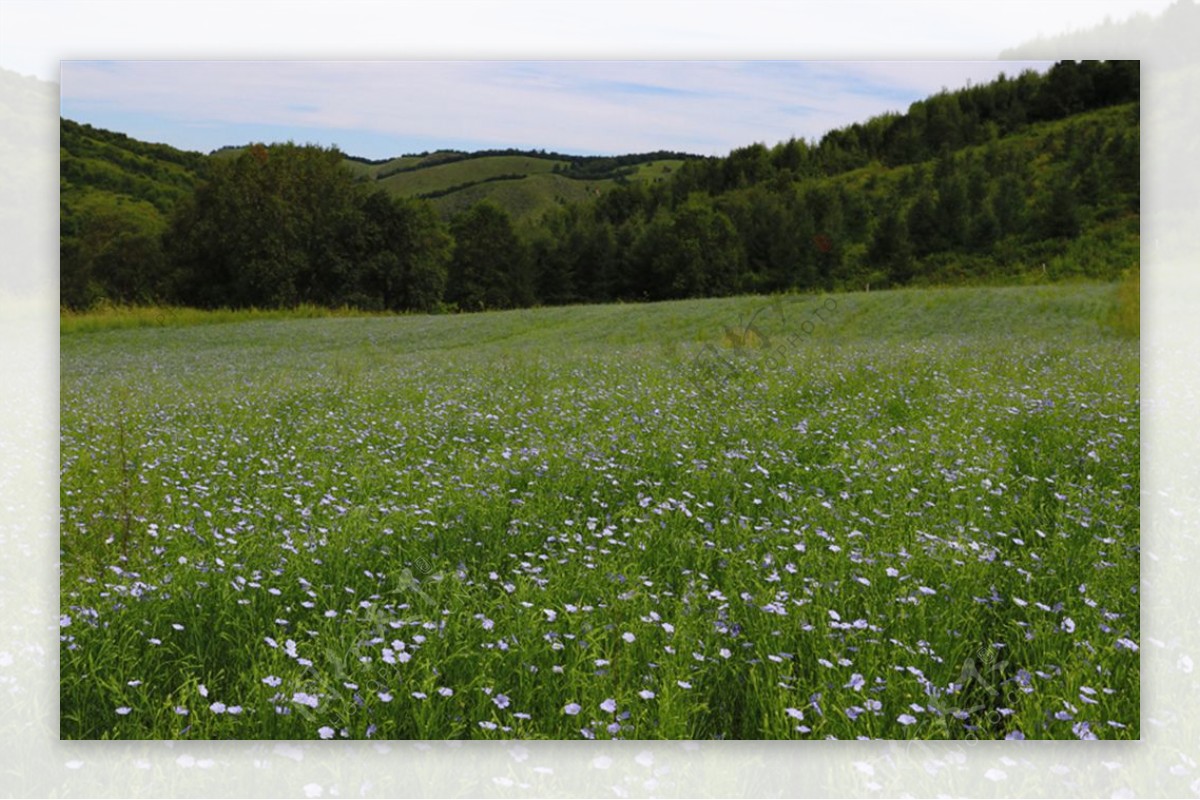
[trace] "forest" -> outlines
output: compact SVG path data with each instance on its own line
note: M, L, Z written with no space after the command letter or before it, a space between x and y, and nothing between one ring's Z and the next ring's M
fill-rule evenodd
M683 162L651 180L625 180L640 161L632 156L562 160L553 173L574 179L617 178L579 202L563 202L531 219L516 219L501 202L486 199L446 218L424 197L399 197L348 164L369 165L331 148L291 143L258 144L206 157L61 119L61 305L79 310L106 303L275 308L307 304L381 311L467 311L559 304L711 297L750 293L880 288L918 284L1005 283L1082 277L1113 279L1138 262L1140 189L1139 63L1135 61L1062 61L1043 74L1031 71L917 101L904 113L887 114L829 132L819 140L750 144L717 159L664 153ZM475 183L502 184L507 174Z

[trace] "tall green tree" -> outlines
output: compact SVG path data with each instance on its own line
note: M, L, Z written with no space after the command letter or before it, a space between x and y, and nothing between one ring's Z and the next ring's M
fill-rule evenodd
M364 224L361 256L364 266L364 290L368 297L377 298L382 308L392 310L433 311L441 304L445 293L453 241L446 227L428 202L397 198L383 191L369 193L363 202Z
M906 284L913 277L913 248L909 238L906 217L899 209L893 207L887 210L879 219L868 248L867 256L868 262L873 269L884 272L893 284Z
M1037 220L1040 235L1044 238L1069 238L1078 234L1080 226L1080 210L1075 194L1075 189L1068 175L1060 173L1052 179L1048 192L1041 197Z
M183 300L202 306L289 306L304 302L330 305L342 303L359 291L355 242L359 236L361 192L352 174L342 165L342 155L335 149L287 144L270 146L254 145L236 158L213 161L206 181L199 186L192 200L178 207L167 242L172 257L184 272Z
M454 241L446 297L462 311L509 308L532 300L533 289L525 251L515 232L509 215L494 203L484 201L459 214L452 222L451 230Z
M707 196L696 193L671 213L661 210L647 226L639 245L640 255L647 274L647 294L650 299L672 299L727 295L739 291L744 255L735 227L724 213L715 208Z

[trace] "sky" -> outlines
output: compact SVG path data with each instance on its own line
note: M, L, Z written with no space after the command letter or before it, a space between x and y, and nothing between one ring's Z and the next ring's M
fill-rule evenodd
M715 156L754 142L770 144L793 137L816 139L828 131L887 111L904 112L912 102L936 92L1048 65L981 61L1030 40L1162 11L1171 0L845 0L801 3L778 0L606 0L599 2L441 0L434 2L347 0L328 5L290 0L207 0L196 2L0 0L0 67L60 82L64 117L200 152L249 142L288 140L338 146L349 155L377 159L436 149L530 148L577 154L615 154L668 149Z
M1051 62L948 61L412 61L63 61L61 65L61 112L65 118L202 153L252 141L292 141L338 147L347 154L376 160L436 149L472 150L498 148L539 149L572 154L615 154L669 150L716 156L758 141L770 145L792 138L819 139L824 132L889 111L904 112L912 102L939 91L990 81L1002 72L1012 76L1025 69L1045 70Z

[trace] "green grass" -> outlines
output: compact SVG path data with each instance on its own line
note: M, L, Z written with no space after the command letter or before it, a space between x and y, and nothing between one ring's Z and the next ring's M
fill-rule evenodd
M348 308L328 308L311 305L303 305L288 309L228 309L206 310L185 307L104 305L87 311L60 310L60 331L62 335L131 328L176 328L203 325L264 320L308 319L352 316L356 317L371 316L366 312Z
M378 181L377 185L401 196L413 196L486 180L506 175L530 175L551 172L556 164L567 164L549 159L524 156L491 156L461 160L398 173Z
M534 221L545 212L559 205L593 200L600 194L616 185L615 179L580 179L553 172L555 165L567 166L567 162L524 156L486 156L428 166L387 176L388 165L378 165L369 167L370 174L383 174L377 185L401 196L409 197L454 189L444 195L430 199L443 215L449 217L484 200L496 202L516 221ZM680 160L665 159L638 164L626 179L632 182L654 182L666 178L684 162Z
M1102 324L1117 287L1083 284L569 307L472 315L245 320L229 324L112 328L61 337L61 733L64 738L504 738L848 738L1139 737L1139 399L1138 344Z
M611 180L581 181L550 173L540 173L518 179L497 181L475 184L430 200L443 216L448 218L485 200L496 202L515 222L534 222L545 212L559 205L582 202L596 197L598 192L613 185Z

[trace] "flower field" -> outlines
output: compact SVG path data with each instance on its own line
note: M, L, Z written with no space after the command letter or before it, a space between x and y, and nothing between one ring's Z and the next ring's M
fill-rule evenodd
M63 738L317 739L402 738L979 738L1134 739L1139 738L1139 344L1101 325L1116 286L1083 284L568 307L471 315L264 320L208 325L165 325L63 334L61 341L61 734Z

